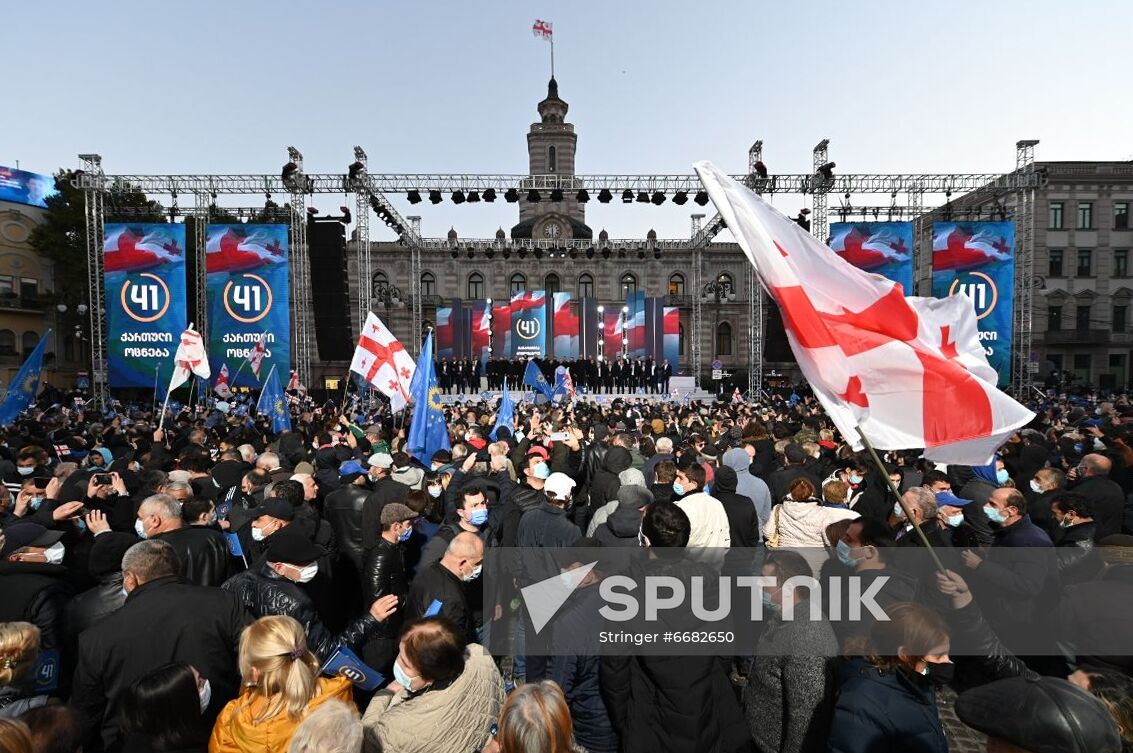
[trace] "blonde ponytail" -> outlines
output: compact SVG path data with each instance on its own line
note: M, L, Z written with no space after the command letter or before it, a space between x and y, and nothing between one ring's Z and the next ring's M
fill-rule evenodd
M13 685L35 664L40 646L40 631L38 627L28 622L9 622L0 624L0 685Z
M253 687L253 696L266 700L265 708L253 721L258 724L285 712L292 718L300 718L317 691L319 664L307 647L305 634L300 623L288 616L265 616L248 626L241 635L239 651L239 666L244 683Z

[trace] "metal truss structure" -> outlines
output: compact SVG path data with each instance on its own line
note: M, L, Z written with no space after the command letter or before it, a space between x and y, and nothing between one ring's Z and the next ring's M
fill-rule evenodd
M420 217L401 217L386 194L407 193L413 205L423 200L421 193L461 193L466 203L532 201L535 192L570 191L577 200L605 203L643 203L706 206L708 199L695 175L660 175L370 174L366 152L357 145L347 173L305 173L301 152L289 146L287 164L281 174L169 175L106 175L99 154L79 155L84 165L72 183L84 192L94 395L101 408L106 405L106 326L103 283L102 242L107 197L123 189L174 197L170 216L190 216L196 227L198 329L207 334L205 271L205 227L219 195L287 194L291 198L286 207L222 207L222 211L244 218L262 218L274 210L290 224L293 353L301 382L310 384L312 297L307 229L307 196L315 194L354 194L355 243L361 291L367 291L373 270L369 226L371 210L395 232L410 252L410 297L413 309L412 352L423 340L422 253L503 255L604 258L658 257L669 250L693 252L691 290L703 288L702 251L726 226L719 213L704 223L705 214L694 214L689 239L552 240L530 239L424 239L420 232ZM1006 174L837 174L828 160L828 140L822 140L812 152L813 173L770 175L762 164L763 146L759 140L749 150L747 175L733 176L761 194L789 193L813 196L812 234L825 242L829 216L842 210L826 208L828 194L890 194L892 204L882 207L852 207L855 214L918 219L924 214L924 194L968 194L976 191L1016 197L1017 257L1014 378L1018 389L1029 389L1034 382L1028 365L1032 340L1033 287L1023 283L1033 277L1033 193L1045 183L1045 175L1034 168L1034 141L1018 142L1016 170ZM757 394L763 384L764 294L753 269L748 272L748 388ZM701 295L692 295L691 365L698 381L703 370L703 313ZM357 312L360 327L370 306L369 296L360 292ZM178 212L176 197L193 195L194 209ZM898 193L906 196L905 205L897 205Z

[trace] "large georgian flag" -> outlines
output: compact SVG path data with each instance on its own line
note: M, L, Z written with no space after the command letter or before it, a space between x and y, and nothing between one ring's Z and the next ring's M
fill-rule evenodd
M366 380L390 399L392 411L397 412L404 408L408 402L410 385L416 368L415 362L402 345L376 315L370 312L367 317L349 370L362 375Z
M977 337L976 317L971 301L961 294L944 299L905 297L899 284L853 267L750 191L706 161L694 165L704 187L756 270L763 285L781 309L787 336L802 372L843 436L860 449L859 425L872 444L881 449L925 448L926 457L937 462L976 465L989 464L997 448L1017 429L1027 424L1035 415L995 387L997 374L989 365Z

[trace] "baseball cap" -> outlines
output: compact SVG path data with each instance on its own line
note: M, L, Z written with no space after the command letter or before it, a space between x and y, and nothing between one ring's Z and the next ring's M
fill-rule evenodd
M340 476L360 475L366 473L366 469L356 460L352 459L343 462L339 465L338 472Z
M571 493L572 489L576 486L576 482L564 473L556 472L550 475L544 483L544 489L550 493L557 499L566 499Z
M310 564L324 555L326 551L309 540L302 530L293 526L287 526L267 538L264 556L267 562L280 562L300 566Z
M935 494L938 506L945 506L962 507L970 504L972 500L962 499L947 491L942 491Z
M393 457L387 453L378 452L370 456L368 460L368 465L383 469L390 469L393 465Z
M528 454L529 456L533 454L539 455L543 460L549 460L549 452L545 447L537 445L529 447Z
M0 560L4 559L10 554L25 547L50 547L59 541L63 535L62 531L48 529L40 524L26 522L13 524L3 529L5 540L3 547L0 551Z
M279 498L271 498L266 500L258 507L253 510L256 517L264 516L268 516L286 521L292 521L295 516L294 509L291 504L284 500Z

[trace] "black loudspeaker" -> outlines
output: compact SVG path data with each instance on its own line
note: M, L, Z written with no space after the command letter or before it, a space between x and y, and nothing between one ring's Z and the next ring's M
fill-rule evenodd
M771 302L767 307L767 315L765 319L764 338L764 358L768 361L794 363L795 358L788 342L780 309L775 303Z
M311 221L308 226L308 242L315 336L320 361L350 361L353 355L351 321L350 323L348 274L347 270L345 226L335 220L331 221Z

